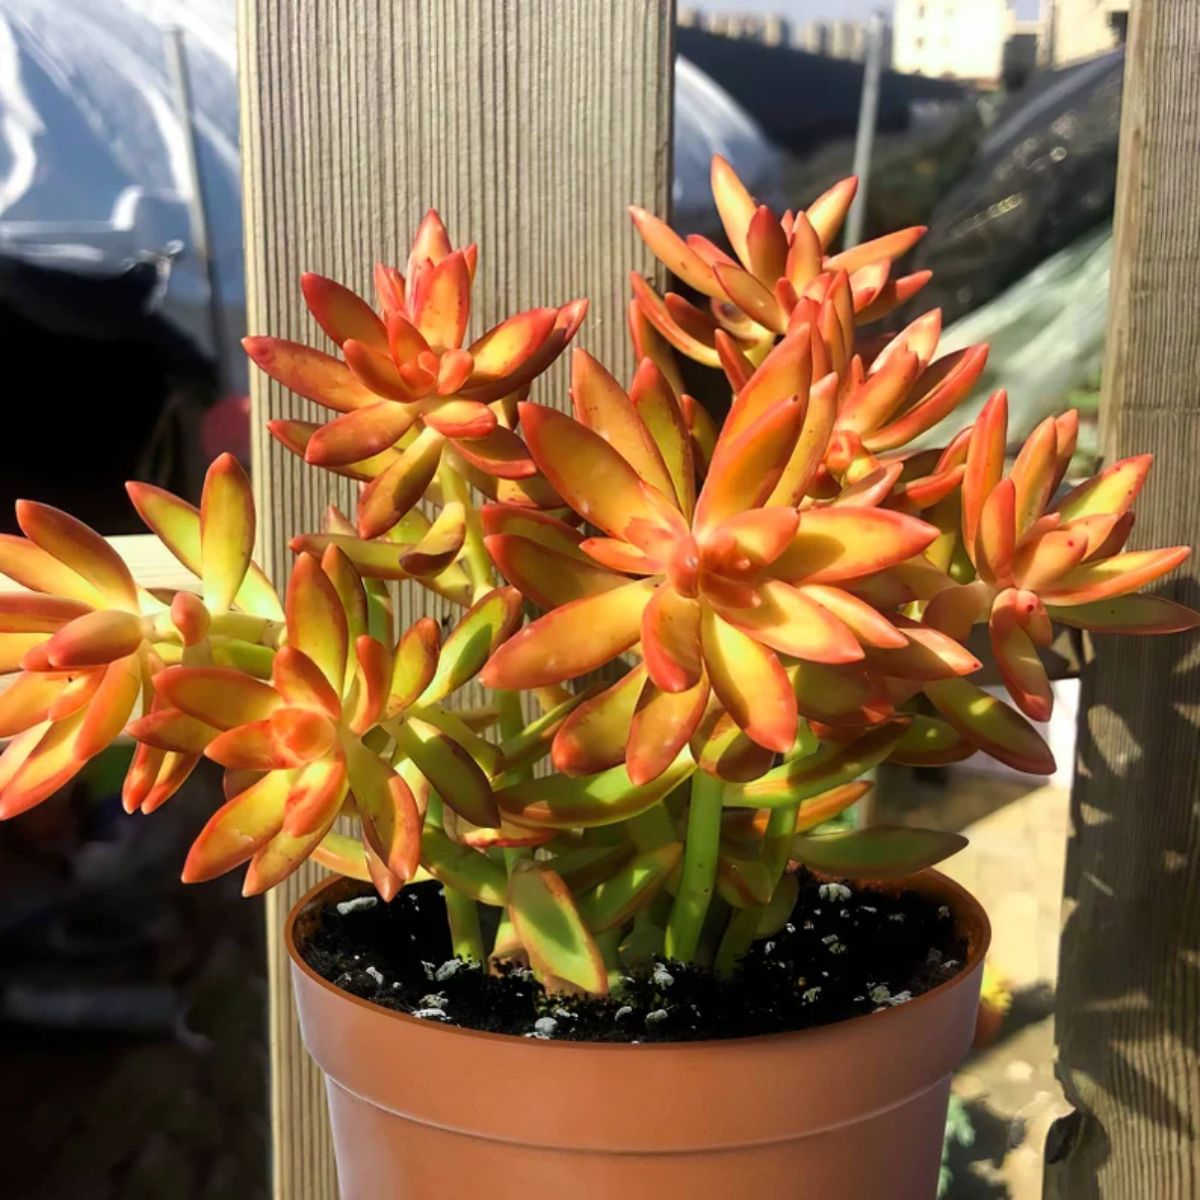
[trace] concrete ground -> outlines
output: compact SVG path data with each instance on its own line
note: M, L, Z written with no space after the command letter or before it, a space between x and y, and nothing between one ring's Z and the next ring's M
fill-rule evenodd
M1042 1149L1051 1122L1068 1109L1054 1075L1053 996L1056 981L1060 902L1068 827L1068 788L1054 783L1032 789L1026 781L961 768L909 777L885 777L875 817L961 831L972 844L942 868L979 898L993 922L993 943L987 962L1014 1000L995 1041L975 1053L956 1078L954 1089L972 1144L956 1143L951 1150L948 1200L1042 1200Z

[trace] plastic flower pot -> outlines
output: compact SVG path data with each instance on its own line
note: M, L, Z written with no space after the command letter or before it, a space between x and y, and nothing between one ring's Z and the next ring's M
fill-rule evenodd
M969 1049L975 1027L983 960L990 936L989 922L975 898L932 869L891 886L918 889L949 907L970 948L959 974L907 1004L815 1029L751 1038L667 1044L556 1043L441 1026L376 1006L341 991L310 969L298 951L318 909L354 893L354 885L335 879L310 891L289 914L286 933L301 1027L308 1050L325 1074L342 1200L417 1200L437 1196L510 1200L571 1196L573 1200L727 1199L744 1195L766 1200L931 1200L936 1190L951 1075Z

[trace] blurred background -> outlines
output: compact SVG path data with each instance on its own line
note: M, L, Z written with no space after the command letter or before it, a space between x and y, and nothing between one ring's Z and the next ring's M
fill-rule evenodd
M915 222L930 226L910 265L936 272L915 306L943 308L946 350L986 339L993 349L978 401L1001 378L1010 390L1014 444L1049 412L1075 404L1086 416L1075 474L1091 469L1106 313L1127 0L706 0L677 7L674 222L680 230L722 237L707 185L710 156L724 154L764 203L799 208L852 169L866 78L877 78L873 141L858 148L867 184L863 237ZM10 385L0 484L0 529L12 532L11 501L29 494L79 513L106 535L141 531L124 499L123 480L140 477L196 499L205 464L222 449L248 456L247 370L238 343L245 326L233 0L0 0L0 340L27 383ZM61 795L0 829L0 1078L6 1196L19 1200L210 1200L267 1196L267 1116L262 906L238 899L236 880L184 891L176 881L183 851L220 795L219 778L199 772L153 823L122 817L118 792L129 750L116 746ZM945 771L883 773L873 813L966 831L973 845L950 866L990 910L997 930L981 1048L959 1077L947 1142L946 1195L956 1199L1040 1197L1042 1141L1063 1100L1053 1076L1052 1005L1077 693L1065 644L1051 739L1062 771L1039 788L977 758ZM969 405L927 438L940 445L975 414Z

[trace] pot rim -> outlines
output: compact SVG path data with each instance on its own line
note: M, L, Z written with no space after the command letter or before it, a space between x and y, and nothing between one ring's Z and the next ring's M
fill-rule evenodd
M284 930L284 943L294 969L304 974L312 983L349 1004L380 1014L422 1031L508 1045L520 1043L536 1047L536 1053L595 1053L696 1051L711 1046L774 1045L805 1038L811 1039L868 1020L878 1023L895 1017L960 985L972 976L983 960L991 941L991 924L980 902L961 884L931 867L912 875L882 879L858 879L854 882L892 891L911 890L940 898L950 905L956 925L965 926L969 953L955 975L902 1005L802 1029L737 1037L644 1043L529 1039L517 1034L499 1033L423 1020L351 994L318 974L299 953L294 932L299 918L317 903L323 893L340 885L357 883L348 877L333 874L314 885L297 900L287 915Z

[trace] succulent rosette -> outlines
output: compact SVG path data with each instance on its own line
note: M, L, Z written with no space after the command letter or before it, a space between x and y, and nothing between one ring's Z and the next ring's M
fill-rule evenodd
M653 363L643 361L629 395L584 351L575 351L573 369L574 418L531 403L522 404L521 424L533 460L572 509L603 536L585 537L563 521L496 506L483 511L489 551L507 579L548 612L500 648L482 674L488 686L511 689L557 683L588 673L639 646L643 663L602 695L579 708L557 736L554 761L563 771L587 773L624 760L635 783L652 779L669 765L702 725L712 696L744 735L769 754L789 752L796 740L800 715L830 717L827 695L841 668L857 663L865 680L872 668L903 676L911 665L948 676L976 669L978 662L947 636L912 621L900 624L850 590L852 582L907 562L936 540L939 530L908 513L857 503L801 505L822 464L830 431L827 410L780 378L776 363L766 362L736 397L698 489L692 445L674 395ZM868 688L845 715L861 724L873 690Z
M369 540L390 531L427 494L448 446L473 477L512 481L506 491L514 501L525 492L520 482L535 473L511 428L513 402L557 357L578 329L586 310L586 301L524 311L494 326L465 346L477 260L476 246L453 249L440 217L431 209L418 229L404 273L380 264L374 273L379 310L342 285L312 272L301 279L304 300L320 327L340 349L341 358L293 341L263 335L244 339L247 352L264 371L293 392L341 414L322 424L296 420L273 421L269 426L276 439L309 462L365 482L357 513L358 533ZM538 481L525 485L538 495Z
M12 816L43 801L118 737L136 712L152 700L151 678L167 664L199 656L211 661L250 660L273 640L283 613L273 588L251 558L255 520L248 479L234 458L227 455L216 460L207 474L200 509L151 485L129 484L130 494L140 514L168 548L199 578L201 594L185 591L164 595L137 584L117 552L94 530L57 509L27 501L17 502L17 518L25 537L0 535L0 572L28 591L0 595L0 670L21 672L0 696L0 735L13 738L0 758L0 815ZM197 760L199 746L153 747L139 746L126 777L123 796L127 810L153 811L179 789Z
M778 215L755 201L729 164L718 155L713 159L711 177L713 197L733 255L698 234L681 237L660 219L640 208L631 208L634 224L650 249L676 277L709 300L707 312L675 293L660 296L638 275L631 276L636 302L647 320L672 347L695 361L715 367L746 352L756 358L779 337L808 319L836 287L853 323L862 324L879 319L916 294L931 276L928 270L894 278L893 264L919 241L926 228L918 225L830 254L858 187L856 178L843 179L803 210Z

